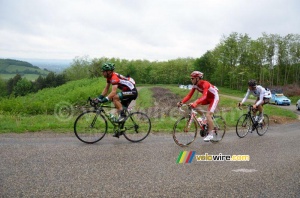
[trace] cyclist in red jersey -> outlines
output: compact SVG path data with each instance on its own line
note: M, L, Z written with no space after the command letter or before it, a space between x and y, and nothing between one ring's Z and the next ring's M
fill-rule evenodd
M117 109L119 113L119 117L117 121L118 122L123 122L125 118L125 113L124 109L128 107L131 101L136 99L138 95L137 88L136 90L135 82L132 78L124 76L115 72L114 73L115 65L116 64L110 63L104 63L102 66L102 72L103 76L107 79L107 81L106 85L101 94L98 98L94 98L96 99L94 100L102 103L110 101L112 101ZM108 94L109 89L111 84L112 85L112 89L110 93ZM117 92L118 89L122 90L120 91L122 92Z
M214 138L213 123L212 117L217 106L219 101L218 89L213 85L207 81L203 80L203 73L202 73L198 71L193 71L191 74L191 79L193 86L191 90L188 94L188 95L184 97L182 101L178 102L177 105L179 107L183 104L187 102L191 98L195 91L196 90L202 93L202 96L192 103L188 104L191 108L195 108L199 105L208 105L209 103L208 110L206 116L208 124L208 129L209 133L204 139L204 141L209 141Z

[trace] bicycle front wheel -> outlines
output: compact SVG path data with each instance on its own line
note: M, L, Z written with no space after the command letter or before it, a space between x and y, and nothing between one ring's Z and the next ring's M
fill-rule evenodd
M258 124L257 127L257 131L258 135L262 136L263 135L267 132L269 125L269 119L268 115L264 114L264 117L263 122Z
M236 134L241 138L245 137L248 133L248 132L252 130L252 124L251 117L247 114L245 114L241 116L238 120L236 126Z
M218 115L217 115L213 117L213 121L214 125L215 134L214 138L211 141L211 142L215 143L213 142L218 142L222 140L225 134L226 130L226 125L225 121L222 116Z
M84 112L78 116L74 124L74 132L77 138L82 142L90 144L95 143L101 140L105 135L107 131L107 122L105 118L100 114L95 111L86 111L88 112Z
M151 122L148 116L145 114L141 112L132 112L134 113L130 113L126 119L126 120L123 127L124 128L124 132L123 134L126 139L132 142L139 142L143 140L149 135L151 128Z
M182 147L184 147L190 145L195 139L197 135L197 128L198 126L195 120L193 119L192 119L190 124L189 125L190 118L188 117L183 117L176 121L176 122L173 129L173 138L176 144Z

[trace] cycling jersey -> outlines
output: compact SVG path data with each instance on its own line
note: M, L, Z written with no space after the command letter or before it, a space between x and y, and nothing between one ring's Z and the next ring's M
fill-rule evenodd
M250 94L251 94L258 98L258 100L255 105L257 105L257 106L261 104L264 100L264 98L269 98L267 99L271 98L271 94L270 90L259 85L257 85L255 90L252 90L248 89L246 94L241 103L244 103L246 101Z
M184 103L188 101L191 98L195 91L196 90L202 93L202 96L195 101L192 105L193 108L200 104L203 105L210 104L208 109L210 112L214 112L215 108L216 108L219 101L218 89L207 81L203 80L199 80L197 84L193 86L191 90L187 96L182 100L182 103Z
M118 85L118 88L123 91L129 91L135 89L135 82L132 78L128 78L122 75L115 72L114 71L111 77L112 78L107 78L107 83L111 83L113 85Z

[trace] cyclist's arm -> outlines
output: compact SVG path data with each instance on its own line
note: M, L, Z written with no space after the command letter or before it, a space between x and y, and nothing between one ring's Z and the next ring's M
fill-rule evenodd
M241 104L242 104L246 101L249 96L250 92L250 90L248 89L246 94L242 101L241 100Z
M183 98L182 103L185 103L186 102L191 98L195 91L195 88L192 88L191 90L185 98L184 96L184 100Z
M193 109L194 108L199 104L205 100L206 100L208 92L209 86L204 86L203 88L203 92L201 97L196 100L192 105Z
M102 96L106 96L106 95L108 92L110 85L110 83L107 83L104 89L101 94Z
M111 100L112 102L113 97L117 94L118 84L114 85L112 85L112 89L108 96L107 96L109 100Z

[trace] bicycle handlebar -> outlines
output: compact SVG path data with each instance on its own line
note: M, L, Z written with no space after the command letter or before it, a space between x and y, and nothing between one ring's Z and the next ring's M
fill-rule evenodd
M186 106L186 104L183 104L179 107L178 108L181 112L185 112L186 111L181 108L184 106Z
M196 110L185 104L182 104L179 108L178 106L179 111L183 112L187 112L181 108L184 106L188 106L189 111L196 112L198 112Z
M248 106L246 107L250 108L250 110L254 110L253 105L249 104L245 105L241 104L241 105L237 107L241 110L242 110L241 106ZM256 107L256 109L257 109L257 108Z

